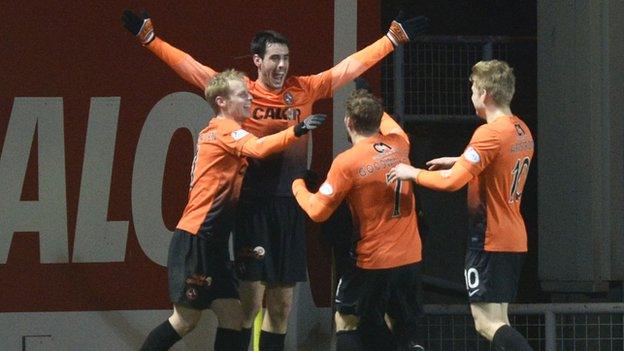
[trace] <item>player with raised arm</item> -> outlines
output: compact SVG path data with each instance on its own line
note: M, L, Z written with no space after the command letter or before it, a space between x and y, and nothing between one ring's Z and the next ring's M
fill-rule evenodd
M253 321L261 307L266 292L266 312L262 325L260 347L264 350L282 350L292 303L295 283L307 280L307 271L305 241L305 217L296 205L290 190L291 182L307 168L307 155L308 139L304 137L286 151L263 160L251 162L243 184L235 234L235 248L241 280L240 290L244 313L243 334L249 340ZM298 122L301 116L309 115L316 101L332 97L335 91L351 81L393 51L395 46L408 42L426 28L428 20L421 16L409 19L401 12L385 35L370 45L346 58L331 69L309 76L288 76L290 61L289 43L284 35L270 30L258 32L250 43L253 63L257 69L257 80L245 80L253 98L252 105L253 117L244 122L245 129L257 136L263 136L283 129ZM144 45L168 65L185 80L200 88L217 72L213 69L198 62L188 54L174 47L155 35L152 21L145 12L140 16L126 9L122 18L125 26ZM263 260L239 259L258 244L266 249Z
M409 350L423 350L415 341L417 318L422 314L420 272L421 246L415 209L415 200L410 182L387 182L387 172L400 162L409 163L409 139L397 123L382 110L381 103L369 93L363 90L356 90L348 97L344 122L353 146L335 158L324 182L316 193L311 193L306 187L304 180L298 179L293 182L292 189L298 203L311 219L318 222L326 220L343 200L347 200L354 222L360 236L356 246L356 270L341 276L336 295L337 351L363 350L394 350L397 346ZM386 313L392 322L393 330L389 330L384 319Z
M234 224L234 213L247 163L246 157L263 157L282 150L312 129L323 123L325 115L313 115L298 124L278 133L261 138L257 138L241 127L241 123L251 115L251 98L242 73L232 70L228 70L214 76L205 89L205 97L217 114L199 134L196 152L192 168L188 202L171 240L167 262L170 299L173 303L173 313L170 318L151 331L141 347L143 351L167 350L197 325L203 309L210 309L216 314L218 321L214 350L219 351L239 350L241 343L240 331L243 315L238 292L238 284L230 264L228 245L229 236Z
M534 151L534 142L530 131L524 122L511 112L510 106L515 90L515 78L512 68L502 60L480 61L473 66L470 78L473 104L479 117L488 121L477 129L462 156L436 159L428 162L430 171L415 168L406 164L397 165L390 173L390 181L412 180L419 185L436 190L455 191L468 184L469 240L464 272L471 309L477 331L492 343L497 350L514 351L532 350L525 338L511 326L508 317L508 304L516 298L521 269L527 250L527 237L524 222L520 212L520 201Z

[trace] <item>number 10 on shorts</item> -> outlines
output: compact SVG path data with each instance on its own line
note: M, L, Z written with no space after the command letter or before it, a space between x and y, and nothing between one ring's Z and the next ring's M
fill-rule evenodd
M471 297L480 290L478 289L479 283L479 274L476 268L473 267L466 270L464 270L465 281L469 296Z

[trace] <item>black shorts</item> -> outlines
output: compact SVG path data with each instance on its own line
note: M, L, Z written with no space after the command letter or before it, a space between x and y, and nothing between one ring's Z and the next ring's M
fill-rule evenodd
M355 265L355 260L349 260L345 258L340 266L337 262L335 267L340 270L340 274L338 277L338 283L336 287L336 295L334 298L334 305L337 311L343 314L349 314L356 315L358 303L364 282L364 274L359 273Z
M216 299L234 298L238 300L238 285L229 256L227 242L211 240L190 234L182 230L176 229L170 242L167 265L168 269L168 275L169 291L171 302L199 310L210 308L212 301ZM208 283L206 277L210 278Z
M491 252L480 250L469 250L466 255L464 275L469 299L470 302L482 302L507 303L511 302L516 298L519 279L524 259L526 253L502 252Z
M236 259L236 268L239 279L247 281L261 281L269 283L284 283L289 284L307 280L305 216L293 197L286 197L271 196L263 198L257 197L239 199L237 217L235 228L234 243ZM264 247L265 253L263 259L255 259L248 254L250 250L258 246Z
M369 270L356 267L351 271L346 273L340 278L337 288L335 302L337 311L344 314L355 314L363 324L367 322L377 324L384 323L384 314L386 313L397 322L406 325L413 325L422 314L422 293L420 271L421 267L420 262L394 268Z

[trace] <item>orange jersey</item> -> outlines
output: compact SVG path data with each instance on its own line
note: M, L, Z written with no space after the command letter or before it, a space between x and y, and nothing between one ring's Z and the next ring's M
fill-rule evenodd
M259 139L252 134L246 131L234 120L215 116L210 122L208 126L199 133L197 148L192 168L188 202L177 227L192 234L210 237L218 236L218 239L226 239L233 227L234 221L234 211L240 192L243 175L248 164L245 156L256 157L264 157L271 153L280 151L297 139L294 135L293 128Z
M278 91L267 90L259 81L247 80L248 89L253 97L252 106L252 116L243 123L245 129L259 137L277 132L297 123L312 113L312 106L318 100L331 97L336 90L348 83L393 51L394 47L388 38L385 36L369 46L351 55L331 69L310 76L292 76L287 78L282 89ZM256 160L251 161L245 180L244 188L246 193L264 196L268 195L291 196L290 186L292 182L307 166L308 135L305 135L285 151L260 161ZM172 68L184 79L203 90L206 84L217 72L213 69L198 62L189 55L165 42L158 37L147 47Z
M469 144L457 162L475 176L468 184L468 207L470 219L470 247L500 252L527 252L527 239L525 225L520 212L520 201L534 150L534 142L530 131L524 122L515 116L504 116L479 127L475 132Z
M409 142L406 135L390 117L385 114L380 131L388 135L379 134L360 141L348 150L338 155L332 164L325 181L316 194L310 194L301 180L294 181L293 188L297 200L304 210L316 221L325 220L338 206L345 197L353 216L354 225L359 229L360 239L357 244L357 266L367 269L379 269L396 267L421 261L421 246L415 210L415 201L411 181L399 181L388 184L386 180L388 171L398 163L409 163Z

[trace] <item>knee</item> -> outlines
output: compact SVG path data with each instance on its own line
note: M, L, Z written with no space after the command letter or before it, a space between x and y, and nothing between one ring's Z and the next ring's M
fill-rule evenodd
M247 301L244 303L242 303L242 309L243 315L245 320L249 319L253 320L256 316L260 310L262 306L262 300L256 301L257 300L253 300L251 301ZM242 299L241 302L243 302Z
M336 312L335 316L336 332L357 330L358 328L359 322L358 318L354 315L348 314L343 314L339 312Z
M267 308L269 317L274 321L283 321L287 319L289 315L292 308L292 301L285 299L279 299L271 301Z
M495 323L492 323L488 320L484 318L475 318L474 323L475 321L475 328L478 333L485 338L489 340L492 340L493 336L493 324Z
M251 318L252 320L256 316L262 306L263 299L264 295L264 289L262 285L258 282L242 282L239 288L240 292L240 301L242 306L244 317L247 319Z
M200 317L201 316L183 317L174 315L169 318L169 321L175 331L181 336L183 336L191 332L195 328L199 321Z

